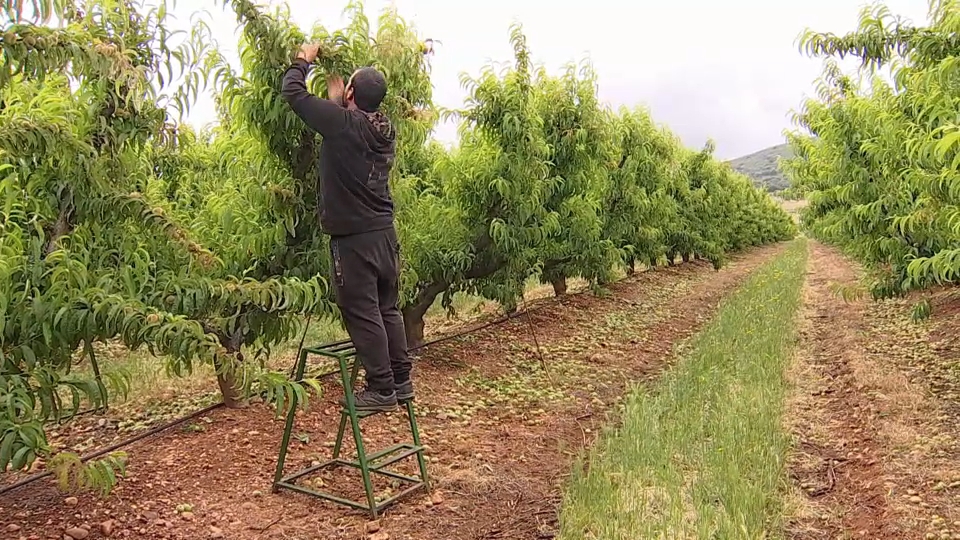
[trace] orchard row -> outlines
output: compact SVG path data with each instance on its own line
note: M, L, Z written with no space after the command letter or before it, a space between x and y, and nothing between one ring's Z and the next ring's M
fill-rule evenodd
M960 38L960 3L954 0L933 1L928 26L912 26L895 17L883 5L862 11L859 30L844 36L808 33L801 42L809 54L828 58L818 100L808 100L796 120L809 133L790 136L797 156L785 164L796 191L810 201L802 215L803 223L816 237L840 246L866 264L871 276L870 290L875 297L888 297L939 284L956 283L960 277L960 123L956 114L960 104ZM863 74L874 74L862 84L841 72L835 58L852 57L862 60ZM927 303L920 302L916 315L929 314ZM876 70L891 74L890 82L880 77Z

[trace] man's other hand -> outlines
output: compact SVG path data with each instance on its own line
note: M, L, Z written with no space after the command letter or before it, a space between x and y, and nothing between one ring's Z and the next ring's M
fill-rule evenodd
M336 74L328 74L326 80L327 82L328 98L338 104L343 105L344 83L343 78Z
M302 45L297 55L297 58L302 59L309 63L313 63L316 59L318 55L319 51L320 45L319 43L313 43L311 44L306 44Z

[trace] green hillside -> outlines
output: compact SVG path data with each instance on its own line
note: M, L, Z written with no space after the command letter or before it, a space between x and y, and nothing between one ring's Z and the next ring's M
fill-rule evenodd
M778 168L777 161L779 157L792 157L793 153L788 144L776 145L748 155L737 158L728 162L735 170L751 177L756 185L765 188L772 193L791 187L789 181Z

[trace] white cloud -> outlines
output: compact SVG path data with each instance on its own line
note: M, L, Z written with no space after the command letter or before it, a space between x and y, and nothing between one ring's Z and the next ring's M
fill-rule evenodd
M801 55L795 41L805 28L842 34L855 28L862 0L689 0L682 2L607 0L486 0L480 3L445 0L367 0L364 8L373 21L385 6L395 3L402 17L413 23L423 36L442 41L432 61L435 103L449 107L461 106L464 94L459 85L459 73L476 74L488 62L511 60L507 29L513 21L522 23L535 60L556 71L565 63L589 56L599 75L600 97L612 106L648 105L655 119L670 126L690 146L699 147L709 136L715 140L720 158L733 158L783 141L782 131L790 127L788 112L813 92L813 81L821 74L821 61ZM340 27L346 22L341 15L346 1L287 0L294 19L306 31L318 20L328 27ZM226 57L236 59L235 16L212 2L202 4L208 10L214 35ZM927 0L890 0L884 3L895 13L922 23L927 13ZM205 97L194 109L187 121L199 125L216 119L211 98ZM185 28L198 2L181 0L172 10ZM457 136L453 124L439 127L436 137L449 142Z

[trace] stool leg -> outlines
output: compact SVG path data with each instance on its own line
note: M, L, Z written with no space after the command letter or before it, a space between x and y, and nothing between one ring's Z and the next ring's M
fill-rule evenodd
M413 400L408 400L406 403L406 407L414 445L421 448L420 436L413 406ZM417 458L421 479L428 490L430 489L426 466L422 448L417 453Z
M347 413L349 414L357 452L358 462L360 467L369 509L373 519L377 518L377 507L369 467L360 429L352 388L353 380L356 376L359 368L359 362L355 360L351 375L348 371L346 359L340 355L339 360L347 407Z
M346 425L347 417L347 412L342 412L336 440L335 445L333 451L333 458L334 460L338 459L342 448L342 443Z
M360 467L367 499L373 520L377 518L377 508L371 476L358 420L355 410L351 413L351 422L358 455L358 460Z
M282 438L280 451L279 453L272 490L275 494L278 490L278 485L282 478L284 465L293 426L297 405L296 394L293 394L285 422L285 426ZM295 377L295 381L300 381L304 374L307 355L307 350L302 350L298 362Z
M350 381L350 385L351 393L354 386L360 370L361 364L358 357L354 357L351 372Z
M342 411L340 423L333 453L333 459L338 459L342 448L342 442L345 431L348 411ZM359 364L354 356L354 360L351 371L349 386L345 385L344 390L345 394L351 394L350 396L346 398L348 402L352 402L352 392L353 386L359 370ZM343 359L341 359L341 369L343 369Z

